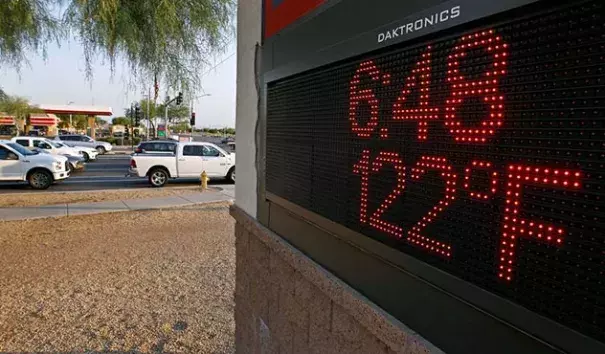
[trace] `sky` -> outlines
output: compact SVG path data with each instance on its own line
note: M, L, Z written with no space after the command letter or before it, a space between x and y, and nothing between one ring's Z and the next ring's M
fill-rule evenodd
M24 65L18 73L14 68L0 69L0 86L7 94L22 96L30 100L31 104L52 104L63 105L71 102L75 105L97 105L111 108L115 116L123 115L124 108L148 94L148 88L133 88L128 86L129 79L127 67L121 62L116 62L116 69L112 76L109 64L98 61L95 65L92 80L88 81L85 74L85 64L82 47L74 40L61 42L60 46L55 44L49 46L46 60L41 55L32 53L28 65ZM209 60L215 64L204 71L202 82L203 91L212 96L198 98L194 105L197 127L235 127L235 94L236 70L235 39L232 45L228 46L224 53ZM166 93L161 85L158 102L165 97ZM153 94L152 81L150 85ZM175 93L170 93L173 98Z

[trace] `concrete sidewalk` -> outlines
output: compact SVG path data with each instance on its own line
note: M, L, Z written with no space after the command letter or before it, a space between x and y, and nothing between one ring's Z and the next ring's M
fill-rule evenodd
M189 206L208 203L234 200L232 191L214 191L210 190L205 192L192 192L185 195L142 199L123 200L92 203L84 203L62 204L44 206L9 208L0 208L0 221L6 221L30 219L35 219L76 215L83 215L127 211L147 210Z

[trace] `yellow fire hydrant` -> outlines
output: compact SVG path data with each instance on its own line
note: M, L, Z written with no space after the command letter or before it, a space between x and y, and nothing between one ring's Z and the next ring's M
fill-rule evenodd
M201 186L202 190L206 190L207 188L208 177L206 172L205 170L201 173L200 178L201 182Z

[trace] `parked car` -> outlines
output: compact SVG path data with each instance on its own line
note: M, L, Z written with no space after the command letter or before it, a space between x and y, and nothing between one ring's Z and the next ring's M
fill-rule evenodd
M221 144L227 144L233 142L235 142L235 138L233 137L227 137L221 140Z
M96 141L90 137L85 135L73 134L68 135L60 135L54 138L55 140L59 140L72 147L77 146L88 147L93 148L97 150L98 154L104 154L112 150L112 145L106 142Z
M30 150L14 142L4 140L0 142L0 181L27 181L33 189L46 189L55 182L61 180L68 178L70 174L67 157L55 155L38 153Z
M91 160L95 160L97 156L97 152L94 148L80 147L70 147L60 142L40 137L17 136L11 139L11 141L15 142L31 150L35 148L40 148L45 150L54 155L58 155L80 157L84 159L87 162Z
M86 163L84 158L80 156L70 155L62 155L68 158L68 165L70 174L74 172L79 171L84 169ZM37 152L43 154L49 154L53 155L52 153L45 149L36 147L31 151Z
M51 144L53 144L58 148L67 148L72 149L81 154L85 161L86 162L97 160L98 152L96 149L88 147L81 146L77 146L71 147L62 142L61 142L54 140L50 140Z
M176 150L177 142L172 140L156 140L152 141L146 141L141 143L136 147L135 152L140 154L143 153L147 153L174 154Z
M235 152L236 150L236 143L234 142L228 142L226 145L229 147L231 152Z
M226 151L214 144L202 142L177 143L175 153L171 154L133 154L130 161L129 176L148 177L150 184L154 187L162 187L169 179L184 178L199 178L204 170L209 178L225 178L231 181L235 182L235 154Z

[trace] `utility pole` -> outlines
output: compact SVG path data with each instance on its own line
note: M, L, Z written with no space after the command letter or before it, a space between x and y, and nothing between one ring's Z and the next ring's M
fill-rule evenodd
M130 127L131 127L131 131L129 139L131 143L131 151L134 151L134 138L134 119L136 114L137 113L133 111L133 104L131 104L131 111L130 118L131 122Z
M190 121L191 120L193 109L193 99L191 97L190 101L189 114ZM193 138L194 129L194 125L191 125L191 135ZM192 140L194 139L192 138L191 138Z
M149 133L151 125L151 113L150 109L151 93L151 88L149 88L149 90L147 98L147 139L149 139Z

